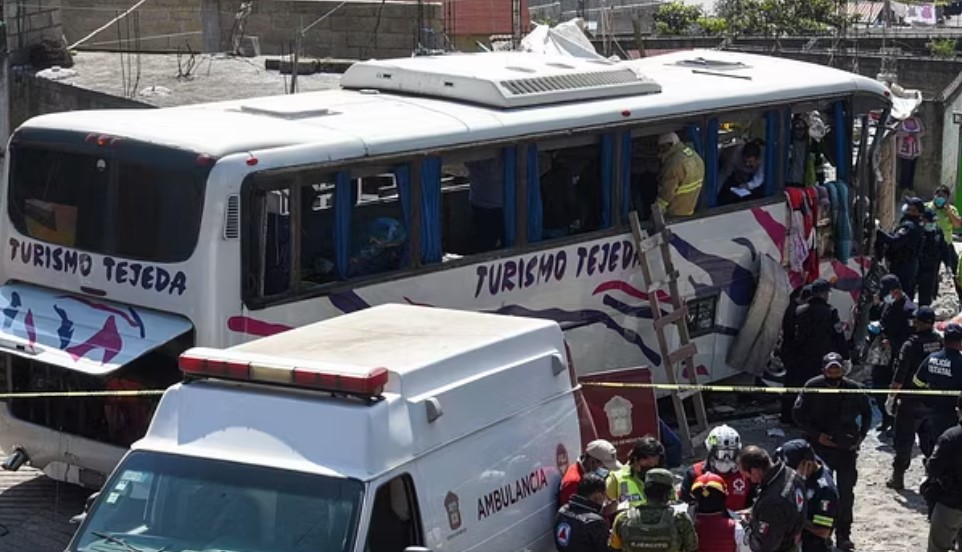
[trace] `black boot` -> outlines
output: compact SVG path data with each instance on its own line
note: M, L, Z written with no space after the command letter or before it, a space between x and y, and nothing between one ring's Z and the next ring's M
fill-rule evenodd
M886 487L899 491L904 490L904 471L895 470L892 475L886 483Z

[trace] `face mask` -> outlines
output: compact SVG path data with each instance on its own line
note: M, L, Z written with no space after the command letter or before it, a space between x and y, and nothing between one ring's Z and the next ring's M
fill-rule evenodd
M925 225L925 229L929 231L933 231L936 230L937 226L935 223L926 223Z
M903 204L901 208L901 212L904 216L906 214L908 206L907 204Z
M597 469L593 472L593 473L603 479L606 479L610 471L602 467Z
M715 472L722 474L727 474L732 473L736 470L736 466L735 462L728 460L714 460L712 463L712 467Z
M935 206L940 207L938 208L944 207L947 201L946 198L942 197L936 197L935 199L934 197L934 202Z
M884 298L884 302L887 304L891 305L895 302L895 298L893 295L889 294Z

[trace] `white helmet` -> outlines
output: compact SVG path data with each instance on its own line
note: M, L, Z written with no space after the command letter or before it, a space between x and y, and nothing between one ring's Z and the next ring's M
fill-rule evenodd
M737 467L736 462L737 456L742 447L739 433L733 428L727 425L723 425L713 428L704 442L708 453L707 464L713 471L721 473L733 473Z

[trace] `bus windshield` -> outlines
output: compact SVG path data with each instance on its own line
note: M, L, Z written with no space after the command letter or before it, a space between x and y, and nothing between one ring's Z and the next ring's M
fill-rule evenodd
M363 485L360 481L201 458L138 451L130 454L115 471L69 548L70 552L106 552L139 550L145 552L215 551L220 552L304 552L310 551L347 552L352 549L363 495Z
M201 163L197 153L142 143L119 141L101 147L67 133L58 133L59 140L42 142L13 139L10 150L9 196L8 209L12 223L19 232L33 239L95 253L153 262L181 262L188 259L196 246L203 208L205 184L212 162Z

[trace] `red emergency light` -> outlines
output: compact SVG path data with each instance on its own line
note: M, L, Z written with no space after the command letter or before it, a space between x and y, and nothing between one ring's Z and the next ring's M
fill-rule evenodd
M179 359L179 368L186 376L197 377L206 377L230 380L284 385L300 388L311 389L370 398L382 395L390 374L385 368L376 368L364 374L347 374L331 372L324 372L313 369L293 367L260 365L249 362L202 357L183 353Z

